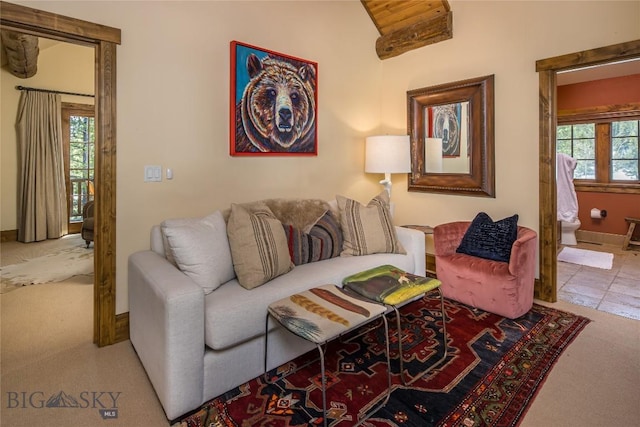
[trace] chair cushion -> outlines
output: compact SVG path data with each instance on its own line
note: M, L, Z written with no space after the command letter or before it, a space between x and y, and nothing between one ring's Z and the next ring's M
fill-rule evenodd
M344 240L341 256L358 256L379 253L394 253L405 254L406 252L398 240L396 233L391 221L391 215L389 209L389 197L386 191L383 191L365 206L354 200L338 195L336 197L340 214L340 219Z
M204 289L205 293L209 293L216 289L222 284L232 279L235 275L232 265L231 254L227 237L226 226L220 210L204 218L165 220L160 226L167 243L168 257L174 261L178 268Z
M377 303L367 302L348 294L336 285L329 284L323 286L315 287L302 292L293 294L270 304L268 308L269 313L291 332L309 341L316 343L323 343L338 336L343 332L368 322L372 318L385 312L385 307Z
M456 250L456 252L496 261L509 262L512 247L517 237L517 226L518 214L494 222L486 212L480 212L474 219L465 233L460 244Z
M285 232L281 223L273 214L267 206L258 207L252 212L237 204L231 204L231 211L227 225L227 231L233 262L233 266L240 284L247 289L252 289L265 283L272 279L290 271L294 266L290 256Z
M91 217L84 219L82 225L82 231L88 231L92 232L94 229L94 217Z
M441 285L440 280L414 275L392 265L383 265L354 274L345 278L342 282L344 287L368 299L390 305L397 305L437 288Z

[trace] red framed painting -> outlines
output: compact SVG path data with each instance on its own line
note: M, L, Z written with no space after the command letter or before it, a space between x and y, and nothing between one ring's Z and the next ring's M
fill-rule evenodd
M235 156L317 156L317 109L318 67L317 63L264 49L232 40L231 45L230 141L230 155Z

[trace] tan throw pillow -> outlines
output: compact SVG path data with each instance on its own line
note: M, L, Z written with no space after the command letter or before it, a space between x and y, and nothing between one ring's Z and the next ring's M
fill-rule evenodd
M354 200L338 195L336 197L340 214L341 225L344 239L341 256L357 256L378 253L396 253L405 254L406 252L398 240L389 210L389 198L387 192L383 191L365 206Z
M261 285L272 279L290 271L294 266L290 257L285 233L281 222L277 220L267 206L257 207L250 211L239 205L231 204L231 211L227 225L227 231L234 267L239 283L247 289L252 289Z

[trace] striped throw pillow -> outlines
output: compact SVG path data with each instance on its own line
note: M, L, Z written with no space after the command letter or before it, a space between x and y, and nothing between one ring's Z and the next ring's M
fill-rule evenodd
M339 207L341 224L344 240L341 256L358 256L379 253L394 253L405 254L406 252L399 241L392 223L389 208L389 197L386 191L383 191L365 206L354 200L338 195L336 199Z
M290 253L291 259L295 265L299 265L331 258L339 256L342 249L342 233L338 222L328 210L310 229L308 234L290 224L283 224Z
M248 289L252 289L288 272L294 267L290 257L285 233L281 223L265 205L250 212L240 205L232 204L231 211L227 225L227 230L234 269L240 285Z

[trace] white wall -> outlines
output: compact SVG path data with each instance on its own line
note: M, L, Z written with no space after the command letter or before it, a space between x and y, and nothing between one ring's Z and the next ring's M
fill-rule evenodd
M518 212L522 224L538 229L538 80L534 61L552 56L640 38L640 3L603 1L577 2L450 2L454 15L454 38L383 61L378 60L374 47L378 34L359 0L344 1L58 2L18 2L26 5L122 29L122 44L118 49L117 314L127 311L126 259L131 252L148 247L148 229L166 217L203 215L232 203L267 197L333 197L337 192L366 201L378 191L381 176L363 174L364 137L373 133L406 132L406 90L490 74L496 74L496 199L408 193L404 175L393 175L397 222L434 224L457 219L469 219L482 209L497 219ZM311 158L233 158L228 155L229 133L229 41L237 40L319 63L319 156ZM157 164L174 169L175 179L159 183L142 183L144 164Z
M21 92L14 88L19 85L29 87L59 90L77 93L94 94L94 48L46 40L39 43L40 51L38 59L38 72L33 77L25 79L18 78L9 73L5 68L0 69L0 121L2 125L0 131L0 160L1 164L0 175L1 188L0 217L0 230L15 230L17 226L17 190L18 156L15 127L18 105ZM94 104L93 98L62 95L62 102Z

